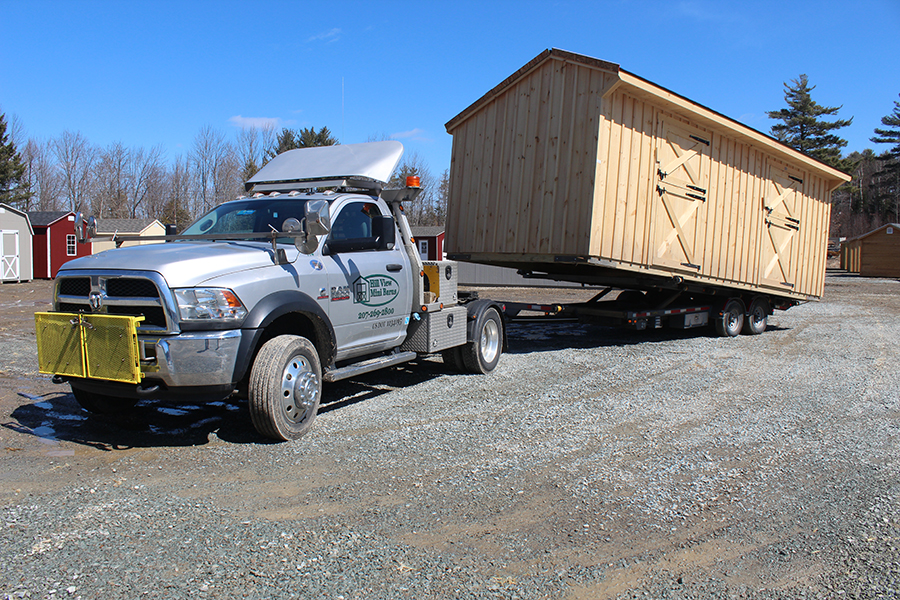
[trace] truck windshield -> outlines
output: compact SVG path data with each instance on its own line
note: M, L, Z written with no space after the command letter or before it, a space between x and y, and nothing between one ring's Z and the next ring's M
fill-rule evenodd
M200 218L181 233L185 235L249 233L270 233L274 229L280 231L285 220L292 217L301 221L305 215L305 201L296 199L254 199L228 202L218 206Z

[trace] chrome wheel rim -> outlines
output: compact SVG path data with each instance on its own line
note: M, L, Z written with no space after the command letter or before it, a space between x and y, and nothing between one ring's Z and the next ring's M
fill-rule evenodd
M281 389L282 409L287 419L295 423L304 421L318 399L318 379L316 374L312 369L308 360L302 356L296 356L287 363L283 372Z
M481 354L485 362L489 364L493 362L499 353L500 349L500 332L499 327L496 321L491 319L487 321L482 329L480 339L480 346Z
M760 307L756 307L753 311L750 316L752 323L756 328L765 322L767 316L764 310Z

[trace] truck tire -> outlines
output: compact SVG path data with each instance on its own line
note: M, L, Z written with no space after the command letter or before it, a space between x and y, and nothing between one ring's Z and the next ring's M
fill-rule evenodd
M768 301L762 297L757 297L751 302L746 319L743 325L743 333L749 335L757 335L763 333L767 327L767 320L770 310Z
M484 374L491 372L498 365L503 346L503 327L500 315L494 307L485 310L478 317L474 332L473 340L458 348L467 373Z
M733 337L738 335L743 330L745 309L743 302L736 298L731 298L725 304L720 315L716 317L715 322L716 332L723 337Z
M96 414L101 414L110 415L123 413L133 409L138 399L121 398L99 394L74 387L72 387L72 393L79 405L89 412Z
M319 356L313 344L304 337L292 335L280 335L266 342L257 354L251 369L248 391L251 420L256 430L264 436L278 440L295 440L307 433L313 424L319 406L322 389L322 377Z
M461 346L457 346L443 351L441 353L444 364L452 371L463 373L467 372L465 364L463 360L461 351L463 347Z

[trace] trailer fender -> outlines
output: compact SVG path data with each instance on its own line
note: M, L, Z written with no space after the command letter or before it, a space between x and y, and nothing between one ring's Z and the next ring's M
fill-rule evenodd
M487 299L481 299L465 304L467 311L467 342L475 341L476 335L476 326L484 312L491 308L495 309L501 317L500 321L503 328L502 343L502 350L504 353L508 351L507 326L507 317L500 303Z

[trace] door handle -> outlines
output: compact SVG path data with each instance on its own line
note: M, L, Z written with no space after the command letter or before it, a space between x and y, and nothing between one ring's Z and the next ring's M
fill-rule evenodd
M387 264L386 269L390 272L397 272L402 270L403 266L404 265L400 264L393 263L391 264Z

